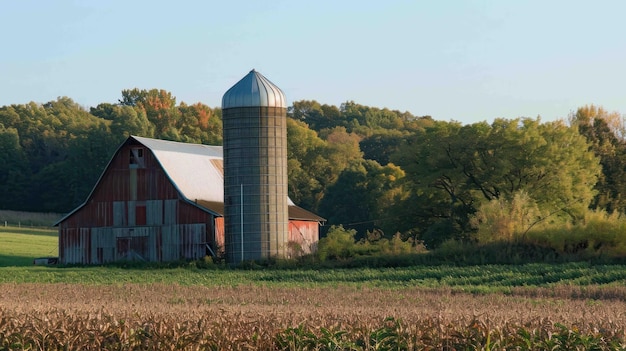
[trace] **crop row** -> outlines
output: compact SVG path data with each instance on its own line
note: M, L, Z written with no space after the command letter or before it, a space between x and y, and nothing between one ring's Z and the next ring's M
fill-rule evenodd
M537 350L550 349L615 350L626 347L626 301L611 294L603 295L601 286L586 292L577 287L552 289L528 290L511 295L497 294L474 295L448 289L398 288L390 289L347 286L309 288L277 287L251 285L208 287L171 284L129 284L107 285L57 284L13 284L0 284L0 350L85 349L131 350L204 349L234 350L249 349L321 350L456 349L492 349ZM594 293L599 299L588 298Z
M66 283L101 284L138 283L142 284L159 283L176 283L184 285L218 286L247 284L279 286L315 287L324 286L349 285L391 288L418 286L432 288L453 287L478 292L507 292L516 287L549 287L560 284L564 285L587 286L600 285L609 286L613 285L622 286L626 278L626 270L624 265L592 265L585 263L568 263L564 264L491 265L458 267L452 266L422 266L391 268L318 269L296 268L280 268L249 270L238 270L219 267L200 269L194 266L152 269L141 268L97 267L67 267L63 268L41 267L6 267L0 271L0 283Z
M107 314L83 315L61 311L51 311L39 316L29 315L0 310L0 350L247 350L487 350L620 350L626 347L623 327L613 326L586 332L546 320L541 320L525 325L506 324L491 326L488 321L475 318L464 324L457 322L443 323L435 318L423 318L409 324L389 317L381 321L378 327L370 328L367 324L354 321L350 324L327 320L321 325L311 325L305 322L295 326L286 327L261 316L251 317L243 314L203 316L195 319L187 319L182 315L167 316L139 315L129 319L119 319Z

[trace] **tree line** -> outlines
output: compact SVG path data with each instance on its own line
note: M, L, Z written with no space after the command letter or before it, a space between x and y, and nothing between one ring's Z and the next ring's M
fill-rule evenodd
M335 106L309 100L295 101L287 110L289 194L295 203L326 218L329 225L339 225L362 238L411 239L435 248L448 240L483 242L526 234L532 229L547 225L569 225L580 223L590 211L605 211L608 215L626 213L626 146L623 116L592 105L579 108L564 120L544 122L539 118L498 119L465 125L455 121L438 121L429 116L415 116L410 113L361 105L351 101ZM117 147L130 135L193 143L222 145L221 109L199 104L178 103L172 94L164 90L125 89L116 103L102 103L87 110L66 96L44 104L32 103L0 107L0 209L67 213L84 201Z

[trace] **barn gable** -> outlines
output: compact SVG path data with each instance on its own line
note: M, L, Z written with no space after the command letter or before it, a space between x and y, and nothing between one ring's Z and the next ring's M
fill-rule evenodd
M85 202L55 224L59 226L59 255L62 263L98 264L124 259L133 259L149 261L169 261L181 259L196 259L208 254L213 255L224 246L223 195L223 163L221 147L159 140L134 136L130 136L118 149L107 166ZM314 249L319 236L319 225L324 219L296 206L289 199L290 241L295 241L305 254Z

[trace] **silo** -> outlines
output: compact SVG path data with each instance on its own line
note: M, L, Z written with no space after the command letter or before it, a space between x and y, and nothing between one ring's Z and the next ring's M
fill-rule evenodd
M224 179L225 250L227 261L233 263L245 260L255 260L273 257L284 257L287 250L288 232L288 199L286 102L284 94L280 89L257 71L252 70L224 94L222 101L223 125Z

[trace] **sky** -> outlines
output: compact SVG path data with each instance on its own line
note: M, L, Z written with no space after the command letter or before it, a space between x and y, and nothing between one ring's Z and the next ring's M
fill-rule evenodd
M575 0L457 0L350 0L196 1L126 0L92 1L0 0L0 106L32 102L45 103L66 95L87 109L102 103L116 103L125 89L164 89L186 104L200 103L220 108L223 93L254 68L284 91L288 104L301 100L315 100L320 103L339 106L348 100L368 106L409 112L417 116L429 115L438 120L453 120L468 124L497 118L538 117L544 122L564 118L581 106L592 104L626 115L626 0L579 1Z

